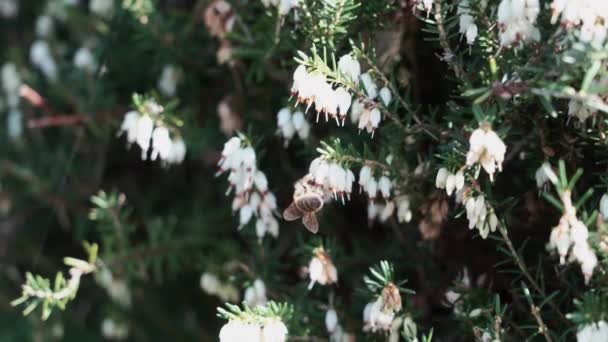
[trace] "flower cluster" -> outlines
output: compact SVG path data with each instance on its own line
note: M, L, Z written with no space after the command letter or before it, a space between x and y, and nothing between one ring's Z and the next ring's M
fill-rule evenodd
M356 124L360 130L364 129L373 136L374 131L378 127L382 117L379 105L379 101L386 107L392 102L392 92L386 87L379 90L377 85L369 73L361 73L361 65L352 55L348 54L340 57L335 73L331 72L329 78L326 72L302 65L297 68L293 76L294 81L291 90L292 95L297 97L297 102L305 104L309 109L314 103L317 114L317 123L320 115L324 115L327 122L332 117L338 125L344 125L347 114L350 108L352 122ZM353 91L357 96L353 101Z
M386 222L397 210L397 220L399 223L410 222L412 218L412 212L410 206L409 196L405 195L401 195L394 199L388 200L384 204L376 202L370 201L367 208L368 219L370 224L377 218L381 222Z
M309 175L311 175L315 186L321 189L325 192L333 193L336 200L339 196L344 204L345 198L349 199L352 192L352 186L355 180L355 176L351 170L343 167L341 164L330 160L324 155L316 158L312 161L309 167Z
M473 132L469 140L470 146L467 156L466 165L471 166L479 162L489 176L491 181L493 181L496 170L500 172L502 171L502 164L504 160L506 151L506 146L497 134L493 131L489 125L484 123L477 129Z
M469 229L477 228L481 237L486 239L490 231L494 232L498 225L498 219L492 207L488 205L483 195L476 196L478 197L471 196L466 199L465 204L466 213L469 224Z
M299 0L261 0L263 5L266 7L268 7L272 6L277 7L281 16L288 14L291 9L294 8L298 7L299 3Z
M397 287L392 283L388 283L382 291L382 293L376 300L369 303L364 307L363 318L364 325L363 330L367 332L390 331L395 317L395 313L401 310L402 305L401 296Z
M538 0L502 0L498 8L498 23L500 31L500 44L504 47L509 47L519 42L540 41L540 30L535 26L536 20L540 12L540 5Z
M221 158L218 163L219 170L217 176L225 172L229 172L228 179L230 183L227 195L234 189L235 195L232 205L232 211L239 211L239 229L249 223L253 216L257 217L256 224L256 234L260 240L268 233L277 238L279 231L279 225L276 216L277 205L275 196L268 188L268 181L264 173L257 169L255 152L252 146L242 138L238 137L234 137L225 143Z
M233 284L229 283L225 283L221 282L219 278L215 275L211 273L206 272L201 275L200 282L200 286L203 291L208 294L219 297L222 301L227 302L236 302L240 300L239 291Z
M577 261L581 266L581 270L587 283L589 281L598 262L597 257L588 242L589 233L587 227L579 220L571 215L565 214L560 220L557 226L553 228L550 237L548 248L556 250L560 257L560 263L564 264L569 254L569 261Z
M457 193L461 192L465 187L465 179L463 171L459 170L454 174L449 171L445 168L440 168L437 174L435 183L437 188L446 190L448 196L451 196L453 192Z
M316 282L322 285L326 285L333 284L338 282L338 272L330 256L324 248L318 247L313 252L313 258L311 259L308 267L310 282L308 289L312 289Z
M317 114L316 122L323 113L327 122L331 116L335 120L338 125L344 125L345 118L351 105L352 95L343 87L338 87L334 90L332 85L324 74L319 71L308 71L305 65L300 65L295 71L293 77L293 84L291 90L292 95L297 96L297 102L306 104L308 110L314 103Z
M608 34L608 3L602 0L580 0L576 1L558 0L554 0L551 5L553 13L552 22L555 22L560 15L561 17L561 24L567 27L580 26L580 33L579 37L582 41L591 43L596 46L601 46L605 41Z
M288 330L283 322L275 318L267 318L262 321L254 321L250 322L238 319L232 319L221 328L219 335L220 342L258 341L263 342L285 342L287 339Z
M351 112L351 121L357 124L359 130L365 130L373 136L376 128L378 128L382 118L380 110L378 106L378 100L385 106L389 106L392 100L392 93L387 87L383 87L378 92L378 87L369 73L365 73L360 76L360 81L365 90L367 97L360 96L353 101Z
M361 169L359 175L359 183L361 190L367 193L369 199L372 203L377 197L379 191L381 195L386 201L389 201L391 197L391 191L393 186L393 182L391 180L387 175L383 175L379 178L375 178L373 172L373 168L368 165L364 165Z
M285 141L285 147L287 147L291 139L297 134L301 140L307 140L310 134L310 125L306 119L303 112L299 111L292 113L289 108L282 108L277 114L277 124L278 128L277 132Z
M166 165L171 164L179 164L183 162L186 152L186 146L184 140L176 134L172 139L170 133L170 128L164 125L160 119L154 120L164 111L163 107L152 101L147 101L144 105L144 113L134 110L126 113L119 131L117 135L119 136L126 133L128 145L135 143L140 147L142 160L147 160L149 150L151 150L150 159L154 161L158 158Z
M263 281L258 278L253 283L251 286L245 289L244 298L245 301L249 307L253 307L262 306L266 304L268 300L266 294L266 287Z
M473 44L478 34L478 28L475 23L475 19L472 15L472 10L471 12L469 0L462 0L458 5L457 13L459 16L459 32L466 37L467 42L469 45Z

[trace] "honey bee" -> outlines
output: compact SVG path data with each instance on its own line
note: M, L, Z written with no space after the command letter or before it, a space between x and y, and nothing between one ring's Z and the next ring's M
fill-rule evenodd
M326 200L328 199L329 195L324 192L322 188L318 187L311 176L307 176L296 182L293 198L293 201L288 208L283 211L283 218L288 221L293 221L301 218L303 223L308 230L313 233L318 233L319 225L316 213L322 209Z

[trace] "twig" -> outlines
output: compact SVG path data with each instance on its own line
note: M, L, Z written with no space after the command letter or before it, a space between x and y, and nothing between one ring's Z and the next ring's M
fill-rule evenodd
M449 66L453 69L456 76L460 79L465 80L465 74L463 66L456 60L456 56L454 52L451 48L449 44L447 34L445 28L443 19L441 1L435 1L434 14L435 19L437 26L439 37L439 41L444 51L445 57L444 59Z
M547 297L545 292L539 285L529 272L527 266L515 248L513 244L508 235L506 227L501 223L498 224L498 229L501 234L503 240L507 246L511 254L520 270L525 277L535 290L543 297ZM572 324L552 301L547 302L551 308L557 313L561 320L569 326Z
M548 329L541 316L539 308L535 305L531 305L531 312L534 317L536 320L539 326L539 330L543 335L544 336L546 341L548 342L552 342L552 339L549 334Z
M31 129L38 129L51 127L62 126L73 126L88 121L88 117L81 115L53 115L45 117L36 119L29 119L27 122L27 127Z
M363 165L367 165L379 168L386 170L390 170L391 168L389 165L378 161L370 160L357 157L349 155L344 155L339 158L343 161L352 162L357 163Z

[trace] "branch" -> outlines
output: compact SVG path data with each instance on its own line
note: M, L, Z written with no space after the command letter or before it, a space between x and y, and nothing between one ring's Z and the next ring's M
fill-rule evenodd
M465 79L465 72L463 66L456 59L456 55L449 45L447 34L445 28L443 19L441 1L435 1L435 5L434 9L435 15L434 15L438 30L439 36L439 41L444 51L444 61L453 69L456 76L460 79L464 81Z
M539 285L529 272L527 266L515 248L513 244L508 235L506 227L499 221L498 229L501 234L503 240L507 246L511 254L520 270L525 277L535 290L543 297L547 297L546 293ZM549 301L548 303L552 309L556 312L562 321L568 326L572 324L552 301Z

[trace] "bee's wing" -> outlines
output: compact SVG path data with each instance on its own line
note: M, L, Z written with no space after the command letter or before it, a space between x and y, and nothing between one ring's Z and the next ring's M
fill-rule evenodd
M295 204L296 203L292 203L289 207L284 210L283 214L283 218L287 221L293 221L298 219L302 217L303 216L303 212L298 209Z
M303 223L308 230L314 234L318 233L319 225L318 220L316 214L314 213L307 213L303 215L302 220Z

